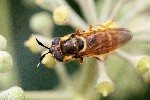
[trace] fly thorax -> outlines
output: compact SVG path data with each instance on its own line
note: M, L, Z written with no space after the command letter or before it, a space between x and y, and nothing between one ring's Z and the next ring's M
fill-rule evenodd
M73 55L79 53L79 51L83 49L84 45L84 42L80 39L74 38L70 38L66 40L61 44L63 54L68 55Z

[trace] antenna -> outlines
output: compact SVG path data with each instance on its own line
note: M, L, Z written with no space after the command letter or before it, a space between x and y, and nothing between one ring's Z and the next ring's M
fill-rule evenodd
M39 66L41 63L42 62L38 63L37 67L39 67Z
M42 63L41 62L45 56L49 53L52 53L52 48L50 48L44 45L32 34L32 36L34 36L36 40L39 45L45 47L43 48L49 49L49 52L48 52L43 55L42 56L40 59L40 63L38 63L37 67L40 67L38 66Z
M32 34L32 36L34 36L36 40L39 45L44 47L45 48L50 49L50 48L44 45Z
M46 53L40 58L40 63L38 63L37 67L40 65L44 57L49 53L50 53L50 51Z

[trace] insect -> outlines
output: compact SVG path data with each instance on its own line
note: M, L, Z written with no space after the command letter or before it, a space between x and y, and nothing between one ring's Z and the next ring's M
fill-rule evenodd
M105 56L110 53L114 51L116 49L121 47L127 43L131 40L133 36L131 31L125 28L109 28L110 25L113 24L113 21L112 21L105 25L100 25L101 27L102 28L94 29L91 24L90 27L88 31L85 31L81 32L78 30L76 30L76 32L63 37L56 37L52 42L52 43L51 47L48 47L44 46L37 38L36 40L38 44L50 50L49 51L49 52L43 55L40 60L42 61L46 54L51 53L56 60L60 62L67 62L73 60L77 60L81 63L83 62L83 58L91 56L101 61L102 61L100 57L101 56Z

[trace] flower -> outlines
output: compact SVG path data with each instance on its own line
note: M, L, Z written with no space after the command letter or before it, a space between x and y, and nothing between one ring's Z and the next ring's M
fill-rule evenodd
M53 56L51 56L53 55L49 53L46 55L45 56L41 62L43 64L48 68L54 68L56 64L56 62ZM42 55L48 52L48 50L46 50L42 52Z
M0 51L0 56L1 54L0 59L0 73L8 72L12 67L13 65L12 57L11 56L8 52L4 51Z
M143 74L149 71L150 69L150 57L148 56L143 56L145 57L141 57L138 62L137 69L138 73Z
M31 36L27 41L25 41L24 45L30 49L31 51L35 53L38 52L38 45L35 38L33 37L35 36Z
M70 16L69 15L69 10L66 6L63 6L56 8L53 13L53 18L55 23L59 25L62 25L68 22Z
M30 26L32 30L38 33L42 34L46 36L47 36L51 35L49 34L52 33L53 26L53 22L52 18L50 14L46 12L40 12L38 13L33 15L30 20Z
M44 45L49 46L51 43L52 39L44 36L38 35L32 35L32 37L31 35L27 41L25 41L24 45L30 49L33 53L38 53L42 51L43 50L45 49L39 45L38 44L36 40L36 38L42 42L44 43L42 44L46 44Z

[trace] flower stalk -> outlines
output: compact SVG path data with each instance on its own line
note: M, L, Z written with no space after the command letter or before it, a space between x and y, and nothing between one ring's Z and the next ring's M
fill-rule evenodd
M96 83L98 72L98 68L97 61L95 59L91 59L87 58L89 59L85 59L84 65L82 66L83 68L82 75L80 79L81 80L82 80L80 84L79 82L79 87L80 85L79 89L79 93L84 94L85 95L90 88L90 87L94 87Z
M77 1L81 7L84 14L84 16L89 24L97 24L95 23L99 24L97 23L98 21L96 10L95 6L96 7L95 5L95 1L93 0L77 0ZM86 8L89 7L88 9Z
M107 74L106 72L104 63L100 62L99 63L99 76L98 81L96 86L97 92L101 94L105 97L107 96L114 91L114 84Z
M36 4L40 7L51 12L53 12L54 11L57 6L58 8L58 5L56 1L57 0L35 0Z
M127 14L125 15L120 19L119 20L118 22L122 25L125 25L129 20L130 22L130 18L131 19L138 15L140 12L148 7L149 2L150 1L146 0L143 2L144 1L135 0L135 2L133 1L131 2L129 8L127 9L131 9L133 10L129 10ZM135 6L133 9L133 4ZM146 5L147 3L147 7Z
M55 69L63 85L66 85L64 86L68 87L69 90L72 91L74 87L74 85L71 81L70 76L69 76L65 67L64 64L60 63L57 63L56 68Z
M117 50L116 53L120 55L120 56L124 58L132 64L133 64L134 68L136 69L138 73L143 75L143 74L147 73L150 69L150 57L145 55L139 56L133 56L127 53L120 50Z
M60 91L53 90L55 91L25 91L25 95L27 100L69 100L70 98L70 92L66 91L68 92L64 91L58 90Z
M47 6L46 2L53 3L51 2L50 2L46 0L37 0L37 4L42 8L46 10L49 10L50 12L54 12L54 11L58 6L57 5L62 6L66 6L69 10L70 20L67 24L66 22L66 25L71 25L73 28L78 29L78 28L82 30L84 30L88 29L88 26L86 22L72 9L65 0L55 0L57 1L53 0L55 1L51 0L56 3L54 3L55 5L53 8L51 8L47 7Z
M109 15L112 2L112 0L105 0L104 3L104 4L101 11L99 15L99 22L101 22L101 23L105 21L106 19L107 21L108 15Z
M114 7L112 12L109 18L107 19L111 19L116 20L118 18L116 18L118 14L118 13L120 10L120 9L125 2L127 0L118 0L116 6Z

